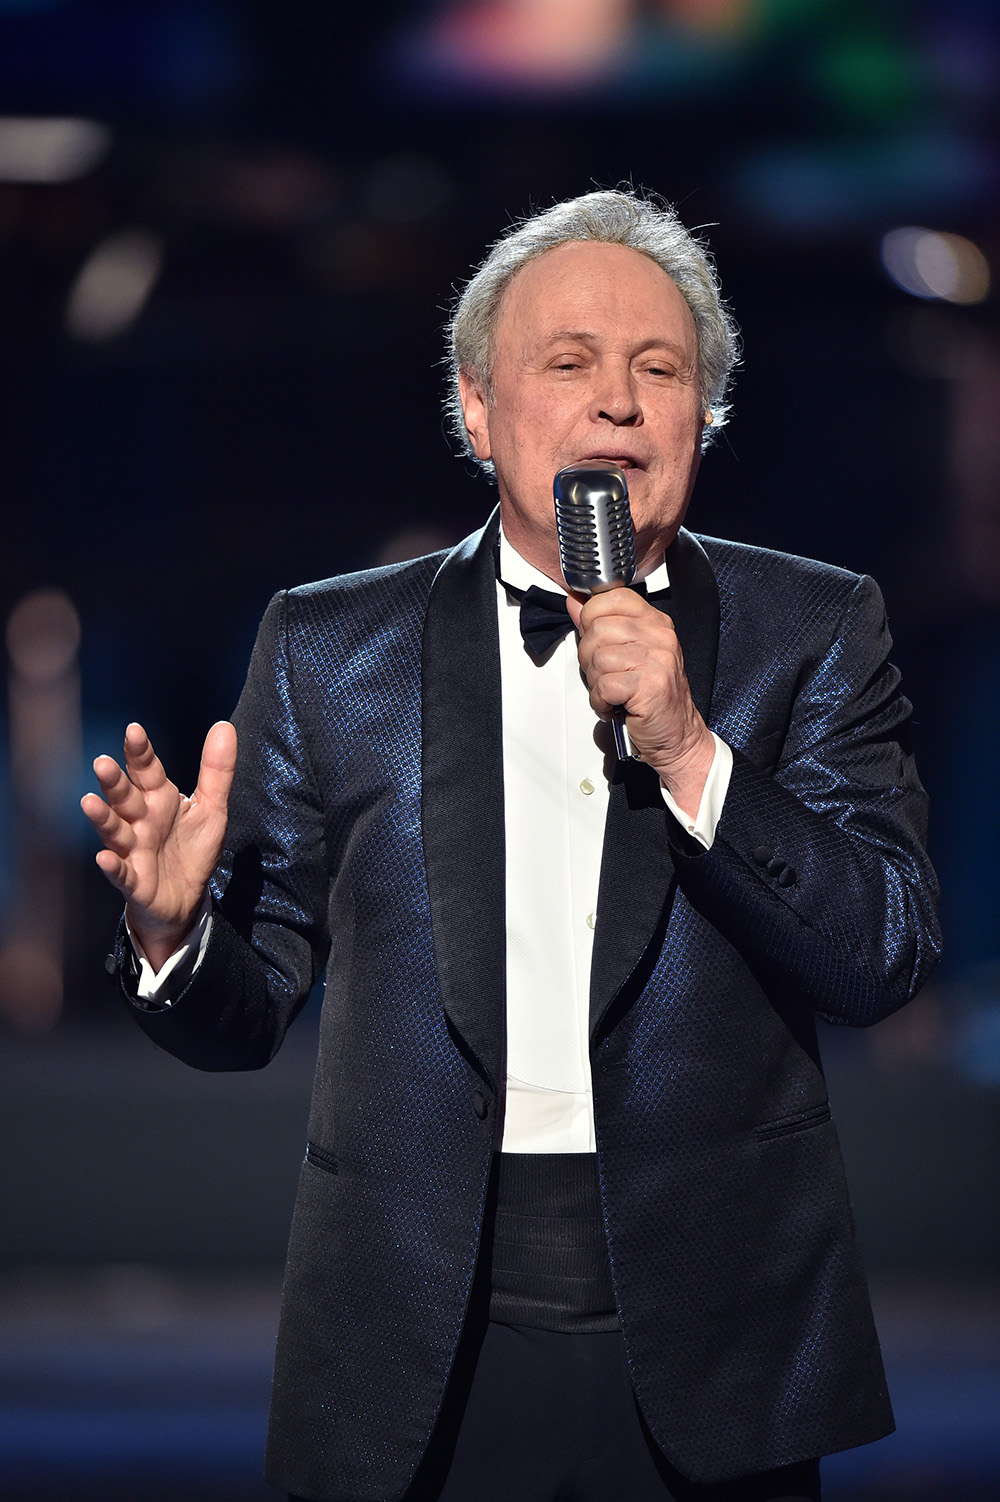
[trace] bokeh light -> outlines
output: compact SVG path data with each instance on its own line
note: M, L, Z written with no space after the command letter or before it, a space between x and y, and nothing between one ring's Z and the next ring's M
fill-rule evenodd
M85 341L101 341L121 334L133 323L143 309L160 274L163 258L161 242L150 233L140 230L127 230L112 235L97 246L80 271L70 291L67 307L67 327L72 336Z
M21 1033L45 1033L59 1020L63 997L67 850L61 820L78 768L80 733L80 697L76 660L81 637L80 619L73 603L62 590L45 588L30 592L15 604L7 620L6 639L9 657L8 708L13 819L11 854L17 877L16 898L0 930L0 1020Z
M917 297L942 300L957 304L974 304L984 301L990 289L990 269L985 256L973 242L958 234L939 232L917 226L903 226L890 231L883 237L881 249L882 263L890 278L903 290Z
M93 170L106 156L112 141L112 132L107 125L88 119L29 117L0 117L0 180L9 182L51 184L73 181Z
M20 678L33 683L49 683L61 677L73 665L79 645L81 632L79 617L73 604L63 591L53 589L41 589L24 596L12 610L7 624L6 639L12 671Z

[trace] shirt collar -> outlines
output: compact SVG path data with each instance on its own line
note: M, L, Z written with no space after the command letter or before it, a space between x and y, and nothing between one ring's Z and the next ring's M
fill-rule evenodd
M522 592L534 585L549 592L567 593L563 582L550 579L521 556L509 541L501 525L499 537L499 570L501 581ZM665 557L647 572L638 571L635 579L645 581L648 592L654 593L667 589L669 585L669 576Z

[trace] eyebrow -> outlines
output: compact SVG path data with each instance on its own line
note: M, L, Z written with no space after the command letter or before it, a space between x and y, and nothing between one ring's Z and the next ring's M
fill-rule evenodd
M545 342L555 342L561 340L576 340L593 342L597 336L587 331L567 329L563 330L557 330L545 337Z
M554 331L550 334L541 336L540 344L545 345L552 345L563 341L572 342L576 341L593 345L600 342L598 336L591 331L564 329ZM681 356L686 356L688 352L684 346L670 339L654 335L639 347L643 351L654 348L669 350Z

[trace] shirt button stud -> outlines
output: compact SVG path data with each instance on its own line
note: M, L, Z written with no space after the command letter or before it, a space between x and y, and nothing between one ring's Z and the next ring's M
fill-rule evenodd
M596 914L592 912L587 915L586 922L589 929L594 930L596 925Z
M585 777L581 781L579 785L581 792L585 795L589 795L593 794L595 790L595 786L589 777Z

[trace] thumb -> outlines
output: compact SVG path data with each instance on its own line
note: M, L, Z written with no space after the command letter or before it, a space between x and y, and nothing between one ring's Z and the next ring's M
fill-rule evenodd
M228 721L220 721L211 727L206 737L202 754L198 783L194 796L198 800L225 809L235 770L237 755L237 734L234 726Z
M580 599L572 593L568 593L566 599L566 604L568 613L575 629L579 631L582 612L585 601Z

